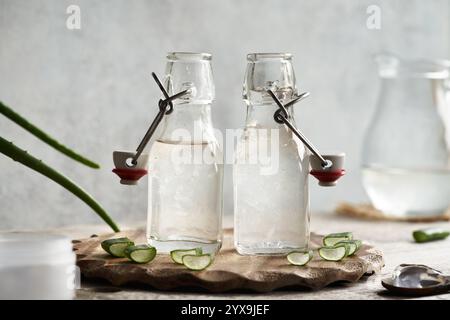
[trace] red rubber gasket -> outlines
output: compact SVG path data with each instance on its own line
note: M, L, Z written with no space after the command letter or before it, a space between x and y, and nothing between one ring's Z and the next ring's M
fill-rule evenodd
M312 175L320 181L323 182L333 182L340 178L342 176L346 174L345 169L340 169L342 170L334 171L327 171L311 170L310 173Z
M125 180L131 180L136 181L144 176L149 172L145 169L131 169L133 168L127 169L122 169L116 168L111 171L115 173L122 179Z

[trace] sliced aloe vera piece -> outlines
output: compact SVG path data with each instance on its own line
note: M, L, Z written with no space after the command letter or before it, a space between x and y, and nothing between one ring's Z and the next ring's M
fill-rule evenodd
M354 254L356 252L357 248L357 246L355 242L352 241L354 240L344 240L339 242L335 245L346 244L347 244L349 248L347 255L349 256Z
M327 246L319 248L318 251L319 255L325 260L332 261L339 261L346 257L348 255L349 249L349 245L347 244L337 244L339 245L331 246Z
M353 238L353 234L350 232L344 232L340 233L334 233L327 235L323 238L323 242L324 246L333 246L339 242L341 241L348 240L352 240Z
M425 228L427 229L415 230L413 233L413 238L414 238L416 242L420 243L432 241L441 240L447 238L450 234L450 232L439 228Z
M102 241L101 245L104 250L111 255L115 257L125 257L125 255L124 251L127 247L135 245L133 244L135 243L126 237L121 237L123 238L109 239Z
M174 250L170 252L170 255L173 261L178 264L183 264L183 262L182 260L184 255L201 255L202 253L202 248L195 248L191 249L179 250Z
M184 255L182 259L183 264L189 269L192 270L198 271L203 270L209 266L212 262L212 258L210 254L204 254L200 255Z
M125 256L134 262L139 263L147 263L151 261L155 258L157 251L156 253L156 248L153 247L145 244L141 245L134 245L126 247L124 251Z
M347 255L350 256L354 254L358 251L362 244L363 243L359 240L344 240L339 242L335 245L343 244L347 244L349 247L349 251Z
M313 255L313 251L311 249L310 251L302 252L295 251L290 253L287 255L287 259L290 263L294 265L301 266L305 265L312 259Z

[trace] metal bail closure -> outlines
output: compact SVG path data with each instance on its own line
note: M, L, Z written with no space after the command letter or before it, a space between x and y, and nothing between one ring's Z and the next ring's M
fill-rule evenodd
M309 96L309 92L304 92L291 101L283 105L282 103L270 89L267 91L274 101L275 101L279 108L274 114L274 119L277 123L284 124L297 136L312 153L310 157L310 164L312 169L309 173L319 180L319 186L335 186L338 179L345 174L345 170L343 169L345 154L343 153L332 155L321 155L315 147L289 120L289 114L286 108L300 101Z
M113 151L113 159L115 167L112 171L118 175L121 179L119 183L127 185L136 185L139 179L146 175L148 173L147 169L148 163L148 155L141 154L150 140L164 116L170 114L173 110L173 106L172 101L188 94L190 94L190 90L184 90L172 96L169 95L155 73L151 73L153 78L162 92L165 99L160 99L158 103L159 111L137 148L136 152L120 151Z

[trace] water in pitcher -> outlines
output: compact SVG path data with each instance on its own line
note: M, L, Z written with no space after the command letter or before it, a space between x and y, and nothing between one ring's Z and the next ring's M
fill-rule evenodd
M152 147L149 159L149 172L150 178L149 183L148 226L147 235L149 243L157 247L159 252L167 252L177 249L188 249L201 247L204 253L215 253L221 247L221 215L216 213L221 212L222 158L221 152L214 143L202 142L195 144L177 143L156 141Z
M364 167L362 173L364 186L375 207L380 210L396 216L423 216L440 214L448 208L450 199L450 170L442 169L408 169L377 167Z
M362 157L362 172L363 184L372 204L386 215L396 217L441 217L450 205L450 93L450 61L407 60L391 55L382 54L376 57L380 79L380 90L375 112L364 139Z

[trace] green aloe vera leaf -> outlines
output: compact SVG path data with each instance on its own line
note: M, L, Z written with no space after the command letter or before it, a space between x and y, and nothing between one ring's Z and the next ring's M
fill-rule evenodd
M319 256L323 259L329 261L340 261L345 258L348 254L350 249L348 244L339 244L332 246L328 246L322 247L318 249Z
M345 240L351 240L353 239L353 235L352 232L341 232L339 233L332 233L327 235L323 238L323 242L324 246L333 246L339 242Z
M307 264L313 257L313 252L314 251L311 250L307 251L294 251L290 253L287 255L287 259L291 264L299 266L303 266Z
M123 238L108 239L101 242L101 246L106 252L115 257L124 257L126 256L125 251L125 249L129 247L135 245L133 244L135 243L126 237L121 237Z
M86 158L65 146L34 125L32 124L20 115L0 101L0 113L2 114L41 140L67 156L85 165L97 169L101 167L98 164Z
M90 207L116 232L120 231L118 227L111 217L107 213L93 198L80 187L66 177L44 163L40 160L27 153L27 152L19 148L12 143L0 137L0 153L2 153L14 160L38 172L62 186L84 202Z
M413 231L413 237L416 242L420 243L439 240L442 240L446 238L450 235L450 233L448 230L444 230L440 228L428 228L424 229L421 229Z
M172 250L170 253L170 255L173 261L178 264L183 264L182 259L184 255L201 255L202 253L202 248L192 248L194 249L178 250Z
M141 245L136 245L128 246L124 251L126 257L134 262L139 263L147 263L151 261L155 258L157 252L156 248L153 247L145 244Z
M205 269L209 266L211 265L212 261L213 260L211 255L209 254L202 254L200 255L185 255L182 257L182 261L185 266L189 269L195 271L200 271Z
M361 240L354 239L352 240L345 240L339 241L336 245L342 244L346 244L349 245L349 249L348 256L354 255L360 248L362 245L362 244Z

